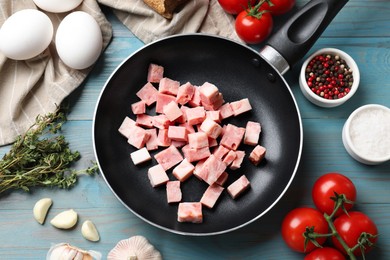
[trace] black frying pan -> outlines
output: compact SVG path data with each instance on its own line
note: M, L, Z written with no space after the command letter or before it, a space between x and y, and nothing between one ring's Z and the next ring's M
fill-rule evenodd
M224 233L241 227L261 217L275 205L286 191L295 175L301 156L303 137L302 125L299 110L289 87L281 75L306 53L328 24L347 1L331 0L314 0L301 9L269 42L260 55L252 49L240 44L220 37L198 34L173 36L146 45L123 62L108 80L102 92L95 111L93 131L95 153L102 173L107 183L119 200L132 212L150 224L175 233L190 235L208 235ZM243 174L247 176L251 183L251 189L234 201L225 191L213 209L203 208L204 220L203 224L181 223L177 222L177 205L167 205L165 187L152 188L147 177L147 169L157 163L154 161L135 167L128 156L134 150L118 132L118 128L126 115L132 117L130 105L138 100L135 94L146 82L146 74L150 62L165 66L165 76L184 83L188 81L196 85L200 85L208 81L218 86L226 101L233 101L248 97L254 110L226 121L244 127L248 120L256 121L262 124L261 144L267 148L266 160L255 168L246 158L240 170L230 172L227 186ZM182 183L183 201L199 201L208 185L194 177ZM253 147L242 146L248 156ZM175 179L169 170L170 179Z

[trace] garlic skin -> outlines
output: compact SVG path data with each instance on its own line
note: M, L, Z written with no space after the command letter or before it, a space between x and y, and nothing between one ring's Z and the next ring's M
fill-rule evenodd
M52 199L48 198L43 198L41 199L35 203L33 210L33 215L36 221L42 225L44 222L46 218L48 211L52 204Z
M46 256L46 260L101 260L102 256L103 255L99 252L91 250L87 251L81 249L71 245L67 243L62 243L54 245L49 249L49 250Z
M77 223L78 217L77 213L72 209L61 212L61 213L58 214L52 219L50 223L55 227L61 229L69 229L73 227Z
M159 251L154 248L145 237L141 236L133 236L128 239L120 240L117 244L109 253L106 260L122 260L126 259L135 260L162 260L162 257Z
M96 242L100 240L100 237L95 225L92 221L88 220L84 221L81 228L81 232L84 238L85 238L90 241L95 242Z

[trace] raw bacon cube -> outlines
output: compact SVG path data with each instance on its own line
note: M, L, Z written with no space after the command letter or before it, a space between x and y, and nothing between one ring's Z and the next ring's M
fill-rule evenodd
M192 107L196 107L201 106L201 100L200 96L199 87L195 87L194 85L195 90L194 88L194 94L192 98L188 103L188 105Z
M153 128L154 129L147 129L145 130L150 136L146 143L146 146L147 150L151 151L152 150L157 150L158 148L158 143L159 145L157 134L157 129Z
M204 163L201 169L197 174L200 178L210 185L216 182L218 178L222 175L226 168L226 164L224 164L221 160L217 158L213 155L210 155Z
M176 81L166 77L165 77L161 79L159 83L159 92L165 94L176 96L178 94L178 90L180 85L180 82ZM175 99L176 101L176 98Z
M220 177L219 177L215 183L216 184L221 185L219 186L223 186L227 180L228 178L228 174L227 172L223 172Z
M227 166L231 164L236 158L237 157L237 153L235 151L231 150L230 150L223 160L223 161Z
M261 131L261 127L260 123L256 122L248 121L246 127L246 129L244 137L244 143L248 145L256 146L258 143Z
M231 150L237 150L237 149L241 143L242 140L245 133L245 128L234 126L236 125L228 124L221 139L220 144Z
M221 121L220 115L220 111L206 111L206 118L208 118L218 123L222 122Z
M222 127L219 124L212 120L208 118L206 118L203 122L200 127L200 130L204 132L210 137L214 139L215 139L220 135L222 131Z
M130 118L126 116L122 122L118 130L124 137L129 138L132 132L131 131L133 126L136 126L136 122Z
M193 162L201 160L206 158L210 156L211 154L209 148L210 147L206 147L198 149L191 149L188 144L183 147L182 146L182 151L184 155L184 156L189 162Z
M172 145L170 146L164 150L156 154L154 157L158 163L162 166L164 170L167 170L171 168L175 165L179 163L183 160L183 158L181 154L177 148Z
M136 94L141 100L145 102L147 106L149 106L155 102L156 102L158 91L150 82L147 82Z
M234 115L233 110L231 107L230 103L226 103L224 104L219 108L219 112L220 114L221 120L228 118Z
M127 142L131 145L138 149L139 149L143 148L150 137L150 134L146 132L146 130L136 125L131 128L131 133L128 138Z
M151 157L146 147L145 147L131 153L130 152L130 156L135 166L136 165L137 165L147 161L151 160Z
M182 198L182 194L180 186L180 181L168 181L166 184L167 202L169 203L173 203L180 202Z
M144 114L146 111L146 104L145 102L141 100L141 101L136 102L131 105L131 109L133 113L133 114L137 115L138 114Z
M236 198L246 190L250 187L250 183L246 176L244 175L242 175L242 176L230 185L227 187L227 191L232 198L234 199Z
M266 148L263 147L259 145L257 145L250 154L249 156L249 160L256 166L263 160L266 154Z
M213 147L218 146L218 143L216 139L208 137L209 147Z
M183 115L183 113L181 109L180 109L175 101L171 101L171 102L164 106L163 108L163 112L170 121L172 122L179 118L179 117Z
M139 114L136 119L136 123L138 126L142 126L148 128L152 128L153 126L153 117L149 115L145 114Z
M234 114L234 116L236 116L243 113L251 110L252 108L251 106L248 98L246 98L238 101L232 102L230 104Z
M149 66L147 76L147 81L150 82L155 83L159 83L160 81L163 77L164 71L164 67L160 66L156 64L151 63Z
M187 141L187 131L185 127L177 126L169 126L168 131L168 138L172 139L170 140L183 141Z
M163 147L167 147L171 145L171 139L169 139L168 134L168 129L160 129L158 133L157 140L158 138L158 145Z
M202 181L202 179L198 174L201 170L203 166L205 161L207 160L205 159L201 159L203 160L198 161L196 165L195 164L195 168L193 172L193 173L198 179Z
M187 179L192 175L195 168L195 166L190 163L187 159L184 159L181 163L174 168L172 174L181 182L185 181Z
M169 180L168 176L165 171L161 165L158 164L148 169L148 177L153 188L161 185L167 183Z
M221 145L219 146L215 149L213 153L218 159L222 160L223 158L230 150Z
M217 100L210 104L206 103L202 101L202 105L206 108L205 109L210 111L217 110L222 106L224 102L223 95L220 93L219 92Z
M159 93L157 94L156 103L156 113L163 113L164 106L165 106L171 102L173 101L174 103L176 100L177 99L173 96L165 94Z
M168 128L171 123L169 119L164 114L160 114L160 115L153 116L153 126L160 129L168 129Z
M185 110L187 120L188 124L192 125L196 125L202 123L204 120L206 115L204 107L200 106L199 107L191 108Z
M190 83L188 82L179 87L176 99L177 103L183 105L190 101L194 95L195 91L195 87Z
M195 133L195 130L193 126L188 124L189 123L185 123L183 124L179 124L179 126L185 127L187 131L188 134Z
M192 149L198 149L206 147L209 147L209 143L207 134L203 132L195 132L197 133L188 134L188 139L189 147Z
M245 154L245 152L243 151L235 151L236 155L236 158L235 159L230 166L231 171L232 170L236 170L240 168L244 158Z
M209 208L213 208L216 202L220 196L224 189L224 188L216 184L213 184L209 186L204 193L200 201L202 204L203 205Z
M177 217L178 222L184 222L201 223L203 222L202 205L200 202L180 202L178 206L178 219Z
M220 96L219 95L220 93L218 89L215 85L208 82L206 82L201 86L199 87L200 97L202 104L210 104L210 105L220 100Z

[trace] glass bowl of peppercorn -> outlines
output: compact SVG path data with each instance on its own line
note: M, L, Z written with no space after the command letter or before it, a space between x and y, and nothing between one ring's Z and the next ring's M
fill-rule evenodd
M302 92L306 98L314 104L323 107L335 107L344 103L354 95L358 88L360 80L360 73L356 62L346 53L338 49L332 48L323 48L314 53L306 59L302 66L299 79L299 84Z

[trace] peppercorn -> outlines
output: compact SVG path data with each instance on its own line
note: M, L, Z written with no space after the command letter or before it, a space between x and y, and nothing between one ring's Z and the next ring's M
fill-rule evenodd
M349 93L351 88L353 84L353 78L352 69L348 65L344 59L337 55L329 54L321 54L316 56L309 62L307 67L305 71L305 77L307 84L313 93L323 98L328 99L337 99L341 98L345 96Z

